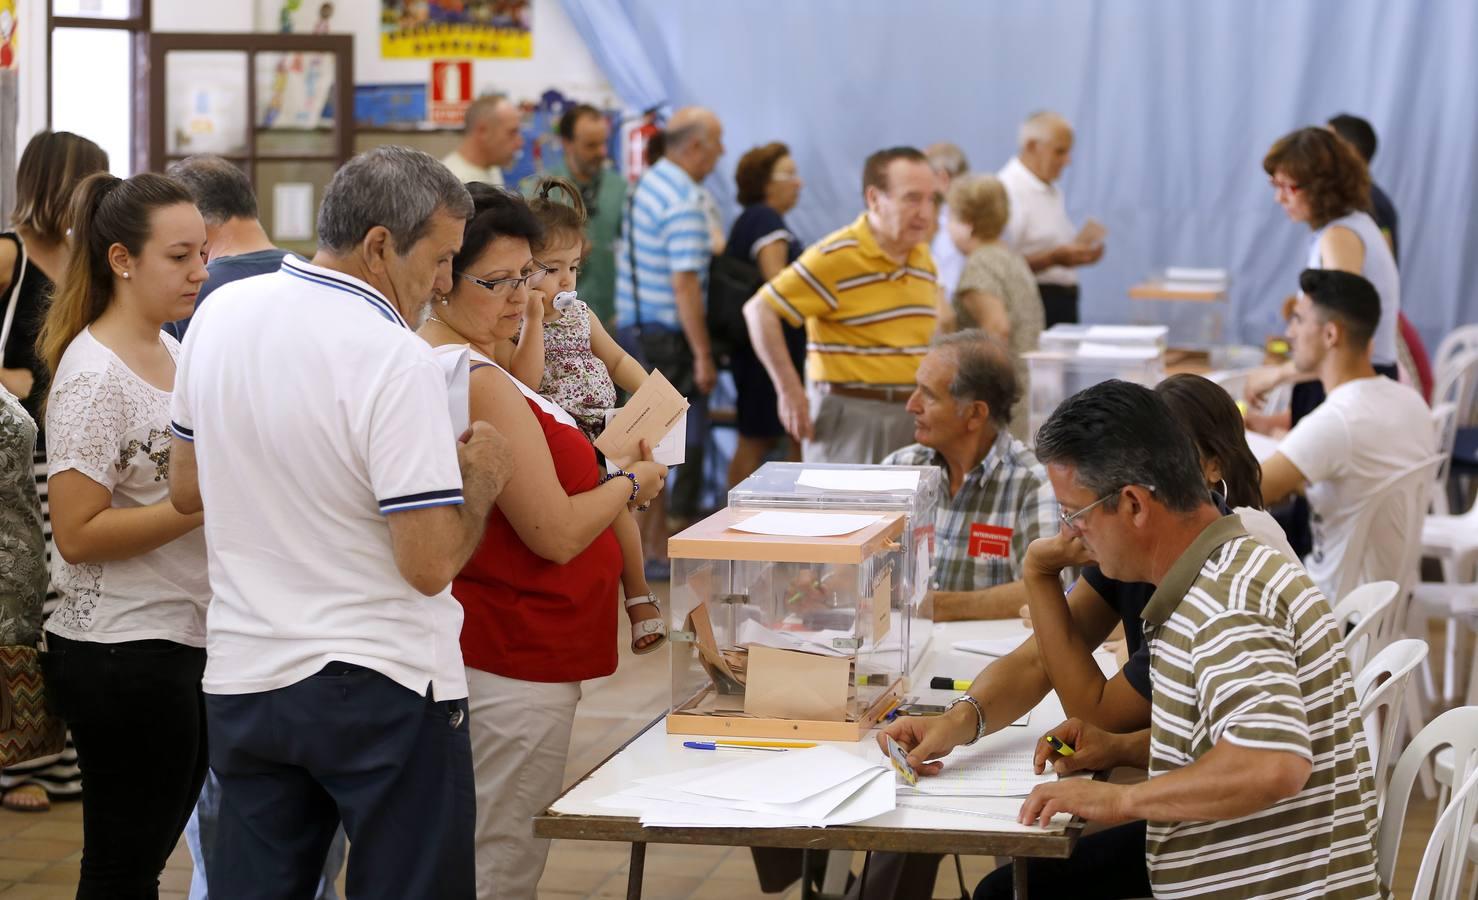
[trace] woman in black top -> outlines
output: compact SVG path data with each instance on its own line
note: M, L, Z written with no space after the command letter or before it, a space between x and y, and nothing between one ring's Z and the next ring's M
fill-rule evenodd
M0 233L0 383L20 400L38 428L33 461L37 491L43 514L46 559L49 565L53 550L46 485L46 459L41 407L47 385L47 370L36 349L37 336L57 278L62 274L68 257L71 202L76 187L86 176L108 169L108 155L92 141L71 133L42 131L30 140L17 167L17 199L11 231ZM41 758L0 772L0 804L14 811L39 811L48 809L50 796L77 796L82 788L70 735L65 750L60 756ZM48 611L55 598L47 594Z
M802 184L787 145L776 142L749 150L741 157L736 170L737 198L744 208L730 230L724 254L754 264L766 281L773 278L800 255L802 247L785 222L783 215L795 206ZM747 345L733 349L731 363L737 394L737 425L740 438L729 469L729 482L731 487L756 470L785 433L777 413L777 398L769 376L753 349ZM805 331L784 325L787 347L798 370L803 364L805 352ZM791 458L799 460L799 446L792 446Z

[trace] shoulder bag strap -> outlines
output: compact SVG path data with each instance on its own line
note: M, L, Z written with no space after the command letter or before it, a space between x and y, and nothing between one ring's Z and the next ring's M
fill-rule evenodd
M633 307L636 328L639 333L642 326L640 310L639 289L635 248L634 207L636 194L641 184L641 178L637 184L633 186L627 198L626 233L631 280Z
M4 353L12 327L28 265L28 256L23 242L17 236L11 238L16 242L19 258L19 262L7 300L3 320L0 320L0 368L4 368Z

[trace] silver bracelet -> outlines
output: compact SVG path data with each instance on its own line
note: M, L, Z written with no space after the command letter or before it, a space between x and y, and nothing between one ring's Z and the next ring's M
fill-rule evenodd
M963 745L966 746L973 745L986 735L986 722L982 707L976 699L967 693L957 698L950 703L946 711L961 703L967 703L973 707L977 715L977 730L974 738Z

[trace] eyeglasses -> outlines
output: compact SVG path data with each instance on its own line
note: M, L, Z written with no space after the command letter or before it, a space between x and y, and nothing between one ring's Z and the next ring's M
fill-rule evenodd
M455 274L487 290L499 299L507 298L520 288L526 286L530 288L536 287L551 270L542 266L524 276L491 280L481 279L465 272L459 272Z
M1078 521L1087 513L1110 499L1115 497L1128 485L1124 485L1104 495L1085 507L1070 515L1060 511L1059 516L1062 526L1067 529L1075 532L1079 531ZM1156 490L1153 485L1145 485L1146 489L1152 493Z
M1269 183L1276 192L1285 192L1291 194L1297 193L1302 190L1301 185L1293 182L1281 180L1277 178L1270 178Z

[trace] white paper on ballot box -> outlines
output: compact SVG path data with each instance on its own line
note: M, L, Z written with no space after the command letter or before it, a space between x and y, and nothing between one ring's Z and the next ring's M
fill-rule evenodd
M684 412L666 436L652 449L654 462L670 467L685 463L686 431L687 412ZM605 423L608 427L619 408L605 409ZM608 458L606 466L608 473L614 473L618 468Z

